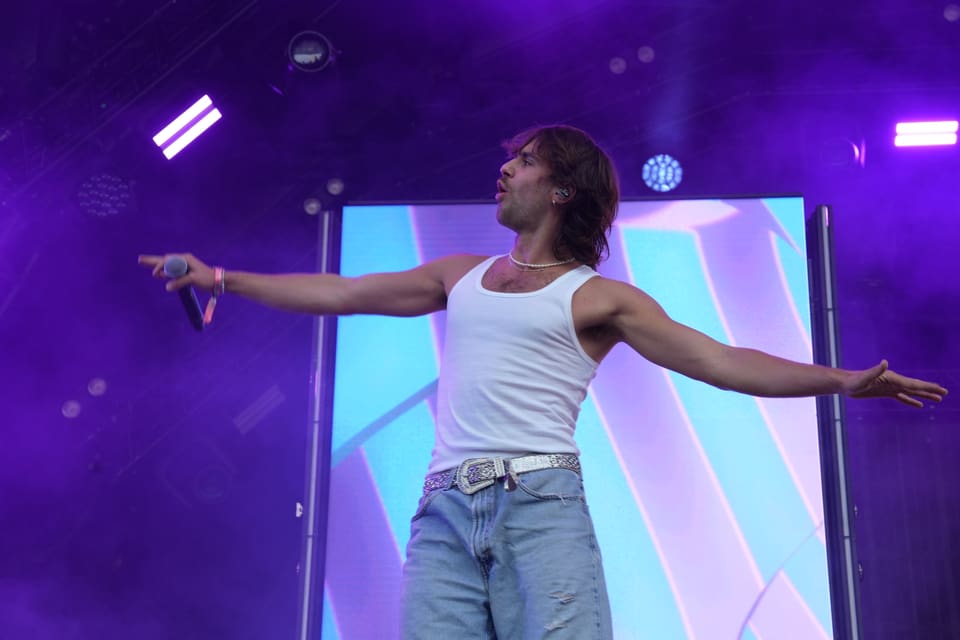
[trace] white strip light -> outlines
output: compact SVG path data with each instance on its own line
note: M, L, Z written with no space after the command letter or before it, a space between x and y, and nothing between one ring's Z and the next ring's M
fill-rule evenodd
M936 122L904 122L896 124L896 134L902 134L946 133L957 133L960 122L956 121L938 121Z
M895 146L900 147L957 145L959 121L952 121L916 122L901 122L896 125L896 136L894 142Z
M163 154L169 159L173 157L205 131L222 116L218 109L211 108L213 104L211 99L208 95L204 95L197 101L154 136L153 140L157 146L162 148Z
M190 107L153 137L153 140L157 146L162 146L175 134L179 131L187 124L212 105L212 101L208 95L204 95Z
M221 118L222 116L218 109L214 108L185 132L171 144L163 149L163 154L169 159L173 157L205 131L213 124Z

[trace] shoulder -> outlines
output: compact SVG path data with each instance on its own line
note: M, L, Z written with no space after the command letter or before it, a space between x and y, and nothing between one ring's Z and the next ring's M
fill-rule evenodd
M469 271L489 258L489 256L466 254L453 254L426 263L420 267L428 272L439 281L442 281L447 292Z
M626 315L647 312L661 313L662 309L651 296L631 284L618 280L610 279L599 275L588 280L574 294L574 313L581 326L594 326L615 323Z
M471 269L478 265L489 258L489 256L476 255L470 254L452 254L432 261L423 265L437 272L447 275L459 273L461 276Z
M578 291L583 297L589 299L593 304L618 306L639 298L645 298L652 299L640 289L628 283L618 280L607 278L602 275L598 274L586 281Z

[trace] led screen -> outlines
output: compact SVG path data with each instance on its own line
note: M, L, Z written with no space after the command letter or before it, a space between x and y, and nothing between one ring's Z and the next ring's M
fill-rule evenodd
M583 405L577 429L587 495L604 560L616 638L793 638L805 640L832 637L815 406L813 399L758 399L717 389L654 366L622 344L604 359ZM444 336L444 313L415 318L341 317L337 332L323 631L323 639L393 638L397 630L400 573L410 526L433 444L434 394ZM604 276L629 281L655 297L672 317L726 343L756 348L808 363L812 356L803 202L797 197L623 202L611 238L611 257L599 269ZM493 204L347 206L342 219L341 272L347 276L409 268L450 253L503 254L512 247L512 234L496 224Z

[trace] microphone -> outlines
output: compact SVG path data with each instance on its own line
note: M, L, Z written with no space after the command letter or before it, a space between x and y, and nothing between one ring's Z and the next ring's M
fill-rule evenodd
M179 296L190 322L197 331L202 331L204 327L203 315L200 304L194 289L191 285L178 290ZM164 261L163 270L166 275L171 278L178 278L187 274L189 270L187 262L181 256L173 256Z

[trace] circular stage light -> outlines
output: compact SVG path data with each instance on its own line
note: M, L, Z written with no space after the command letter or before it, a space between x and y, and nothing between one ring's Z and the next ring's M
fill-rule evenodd
M311 215L318 215L322 208L322 204L321 200L315 197L310 197L304 200L303 207L306 214Z
M293 67L306 72L316 72L324 69L332 62L334 55L332 44L327 37L317 31L302 31L292 37L288 45L288 58Z
M96 377L98 378L92 378L88 383L88 393L92 396L96 397L103 396L107 390L107 382L102 378Z
M663 192L670 191L678 186L682 179L682 167L676 159L666 154L659 154L650 158L643 166L642 175L645 184L654 191Z
M74 419L80 415L82 408L81 404L74 400L69 400L64 402L61 408L61 412L64 417L68 419Z

